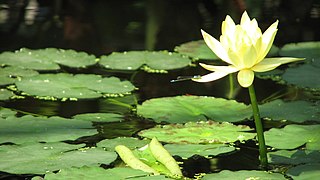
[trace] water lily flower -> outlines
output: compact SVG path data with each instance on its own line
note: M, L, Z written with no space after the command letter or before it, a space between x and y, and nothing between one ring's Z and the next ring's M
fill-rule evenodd
M304 58L278 57L280 58L265 58L272 45L277 32L278 20L275 22L262 34L261 30L258 26L256 19L249 20L251 19L245 11L241 18L240 24L235 24L231 17L228 14L222 24L222 34L219 41L201 29L204 40L207 45L220 59L229 64L229 66L217 66L200 63L201 66L206 69L214 72L200 77L192 79L193 81L204 82L214 81L234 72L238 72L237 77L239 84L243 87L248 87L253 83L254 77L254 72L263 72L272 70L283 64L300 60Z

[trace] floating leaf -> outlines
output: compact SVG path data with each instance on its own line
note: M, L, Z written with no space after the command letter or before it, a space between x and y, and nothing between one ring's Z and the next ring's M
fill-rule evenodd
M286 174L290 176L295 180L315 180L319 179L320 169L320 163L314 163L310 164L300 165L289 169L286 173Z
M35 117L28 115L20 118L12 116L5 119L0 118L0 143L11 142L18 144L28 142L51 142L67 140L74 140L80 137L85 136L89 136L93 135L97 133L96 129L92 129L91 122L78 120L68 119L63 118L59 117L52 117L48 118L44 117Z
M161 70L169 70L182 68L188 66L190 63L190 59L183 57L177 53L165 52L159 52L137 51L128 51L130 52L119 53L117 52L107 56L102 56L99 63L106 68L120 70L137 70L143 67L144 65L148 67L146 70L154 70L154 72L161 72Z
M73 180L77 180L82 179L91 180L108 179L108 177L117 180L132 179L136 179L140 177L145 177L153 179L152 176L148 176L148 173L146 173L142 171L130 168L119 167L110 169L105 169L98 167L91 167L83 166L85 167L75 168L69 168L60 170L58 173L49 173L45 175L45 179L48 180L53 180L51 179L58 180L66 180L64 179Z
M306 144L306 149L309 150L320 150L320 125L288 125L281 129L273 128L266 132L265 131L266 144L275 148L280 149L293 149L303 145Z
M92 65L96 63L96 57L92 55L88 55L87 53L83 52L77 52L73 50L66 50L51 48L42 49L36 50L32 50L23 48L18 51L14 52L5 52L0 55L0 64L5 65L13 66L17 66L28 69L41 70L57 70L61 67L57 64L60 64L71 67L77 68Z
M38 72L30 69L26 69L16 66L18 67L7 66L9 67L0 68L0 85L7 85L12 84L18 80L22 77L28 77L40 74Z
M207 174L201 179L203 180L222 179L242 180L281 180L281 179L285 180L286 178L281 174L277 173L273 173L264 171L250 170L232 171L226 170L224 170L218 173Z
M193 41L181 44L181 45L175 47L175 51L181 54L191 57L196 60L200 59L211 60L215 60L219 59L213 52L205 43L203 40L199 40L197 41ZM274 56L278 54L279 48L275 46L272 46L271 50L269 51L268 56Z
M82 120L86 121L101 122L121 122L123 120L123 116L118 114L110 113L87 113L83 114L79 114L72 117L74 119Z
M98 147L103 147L108 150L113 151L114 151L114 148L118 145L123 145L129 148L129 149L133 149L144 146L150 142L149 140L140 140L136 138L128 137L116 137L118 138L111 139L107 139L103 140L98 143L97 144Z
M290 43L283 46L280 50L279 54L282 56L294 57L309 58L319 58L320 56L320 42L301 42L299 43Z
M254 138L255 133L246 132L253 130L247 126L241 125L237 126L227 122L219 123L211 121L206 122L190 122L183 125L181 124L173 124L160 126L160 125L153 128L140 131L138 135L149 138L157 137L160 141L169 143L188 144L186 143L197 144L222 143L229 143L237 141L242 141Z
M320 67L315 66L314 63L309 63L296 67L292 68L288 68L283 75L282 78L285 81L289 84L291 84L295 85L299 87L306 88L320 89Z
M285 102L281 100L277 100L264 104L260 106L260 111L261 117L266 117L270 118L274 120L287 120L300 123L307 121L320 121L320 107L314 103L303 101L299 101Z
M120 79L114 77L104 78L98 75L82 74L73 75L69 74L62 73L58 74L42 74L35 76L24 78L20 81L16 83L18 90L22 91L30 95L37 96L40 98L50 97L57 98L74 98L78 99L91 98L97 98L103 96L104 94L108 95L125 94L135 89L135 87L128 81L120 81Z
M234 151L235 149L234 147L223 144L211 144L207 145L199 144L166 144L164 147L168 150L170 154L179 156L185 159L186 159L193 156L194 155L209 156L217 156L217 155L226 153Z
M15 95L13 92L6 89L0 89L0 100L8 100Z
M90 148L86 149L74 150L79 148L84 145L72 145L64 143L58 142L52 143L29 143L21 145L4 145L0 146L0 156L5 158L0 158L0 171L17 174L43 174L49 172L54 171L65 168L72 167L80 167L86 165L91 165L98 166L103 163L105 164L109 164L114 161L117 157L116 153L112 152L105 151L99 148Z
M151 118L158 122L166 121L172 123L184 123L184 122L205 120L208 119L221 122L224 121L231 122L235 122L243 120L250 117L252 113L250 107L242 103L239 103L233 100L228 100L221 98L208 97L190 96L175 96L177 97L172 97L156 98L143 102L143 104L137 106L137 113L142 116L146 118Z
M280 151L270 152L268 154L268 158L271 163L278 164L291 164L296 165L306 163L320 163L320 151L299 150L287 151L289 150L287 150L278 150Z

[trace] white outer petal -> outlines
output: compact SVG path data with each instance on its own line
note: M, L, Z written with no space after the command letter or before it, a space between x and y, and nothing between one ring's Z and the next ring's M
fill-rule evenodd
M222 78L231 73L229 73L218 71L202 76L201 77L201 78L192 79L193 81L200 82L209 82L214 81L218 79Z
M237 72L239 70L236 67L232 66L219 66L209 65L201 63L199 63L202 67L208 70L213 71L218 71L222 72L229 73Z

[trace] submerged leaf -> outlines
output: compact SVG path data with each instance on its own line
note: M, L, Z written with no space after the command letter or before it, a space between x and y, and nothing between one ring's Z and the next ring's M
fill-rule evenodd
M206 174L202 179L202 180L223 179L242 180L281 180L281 179L285 180L286 178L281 174L277 173L273 173L264 171L250 170L232 171L226 170L224 170L218 173Z
M276 164L291 164L296 165L306 163L320 163L320 151L302 150L295 150L291 151L285 150L278 150L280 151L270 152L268 154L268 158L271 163Z
M273 128L266 132L265 131L266 145L268 145L278 149L293 149L306 144L306 149L309 150L320 150L320 125L288 125L281 129Z
M154 70L154 72L161 72L161 70L169 70L182 68L188 66L190 63L190 59L183 57L176 53L166 52L159 52L137 51L128 51L130 52L119 53L117 52L107 56L102 56L99 63L106 68L118 70L137 70L140 68L145 69L144 65L150 70Z
M289 169L286 173L286 174L290 176L295 180L314 180L319 179L320 169L320 163L312 163L310 164L300 165Z
M114 148L118 145L123 145L129 148L129 149L133 149L144 146L150 142L149 140L140 140L136 138L128 137L116 137L118 138L111 139L107 139L103 140L98 143L97 144L98 147L103 147L108 150L110 151L114 151Z
M160 141L169 143L188 144L188 143L193 144L199 144L222 143L231 143L237 141L242 141L254 138L255 133L246 132L253 130L247 126L240 125L238 126L226 122L222 123L219 123L211 121L206 122L190 122L183 125L181 124L175 124L159 126L149 129L143 130L138 133L139 136L150 138L157 137Z
M208 119L220 122L226 121L229 122L235 122L243 120L251 116L251 111L250 107L242 103L239 103L233 100L228 100L221 98L208 97L192 96L175 96L177 97L172 97L156 98L143 102L143 104L137 106L137 113L145 118L149 118L153 119L157 122L161 122L163 121L173 123L181 123L193 121L197 121L204 120Z
M121 122L123 120L123 116L118 114L110 113L87 113L83 114L78 114L72 117L74 119L82 120L86 121L99 122Z

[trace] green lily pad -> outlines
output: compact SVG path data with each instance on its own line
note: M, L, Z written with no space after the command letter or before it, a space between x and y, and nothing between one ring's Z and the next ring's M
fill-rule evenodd
M319 179L320 169L320 163L314 163L310 164L300 165L289 169L286 173L286 174L290 176L295 180L315 180Z
M211 60L215 60L219 59L205 43L203 40L199 40L197 41L193 41L181 44L181 45L175 47L174 50L179 53L191 57L196 60L200 59Z
M80 137L85 136L89 136L93 135L97 133L96 129L93 129L91 122L78 120L68 119L63 118L59 117L52 117L48 118L44 117L35 117L29 115L18 118L18 117L11 116L5 119L0 118L0 143L10 142L18 144L28 142L53 142L67 140L75 140Z
M123 120L123 116L118 114L110 113L86 113L84 114L78 114L72 117L74 119L87 121L98 122L121 122Z
M242 180L279 180L283 179L283 180L287 179L281 174L277 173L272 173L264 171L250 170L232 171L226 170L224 170L218 173L208 174L206 174L202 179L202 180L223 179Z
M13 92L6 89L0 89L0 100L8 100L12 97L16 95L13 93Z
M74 75L61 73L59 74L42 74L35 76L24 78L20 81L15 83L18 89L19 90L30 95L45 99L53 99L57 98L61 99L64 98L77 99L94 98L98 98L104 95L120 95L124 94L129 93L136 88L128 81L122 81L115 77L103 78L99 75L85 74L80 74Z
M278 150L280 151L270 152L268 154L268 158L270 163L279 164L291 164L296 165L306 163L320 163L320 151L299 150L287 151L289 150L287 150Z
M91 167L83 166L85 167L75 168L68 168L60 170L58 173L49 173L45 175L45 179L48 180L53 180L51 179L57 180L61 179L62 180L68 179L69 180L77 180L82 179L91 180L108 179L108 177L112 177L112 179L120 179L118 180L127 179L137 179L134 177L141 177L148 176L148 173L143 172L143 171L130 168L119 167L110 169L105 169L98 167Z
M301 42L299 43L290 43L283 46L280 50L279 54L282 56L294 57L307 58L319 58L320 56L320 42Z
M320 125L288 125L281 129L273 128L266 132L265 131L266 144L275 148L280 149L293 149L301 146L305 144L306 144L306 149L309 150L320 150Z
M32 50L23 48L18 51L14 52L5 52L0 55L0 64L4 65L13 66L17 66L28 69L41 70L56 70L60 69L59 64L70 67L78 68L81 67L85 67L96 63L96 57L92 55L88 55L87 53L83 52L77 52L73 50L66 50L51 48L42 49L36 50Z
M17 112L7 108L0 107L0 118L6 118L11 116L15 116Z
M261 117L266 117L270 118L274 120L289 120L289 121L301 123L307 121L320 121L320 107L314 103L303 101L299 101L285 102L281 100L274 100L276 101L269 102L259 106L260 110Z
M40 74L38 72L30 69L26 69L16 66L18 67L7 66L9 67L0 68L0 85L6 85L13 84L22 77L28 77Z
M181 124L173 124L160 126L160 125L156 126L156 127L140 131L138 134L140 136L150 138L157 137L160 141L169 143L188 144L188 143L193 144L199 144L222 143L229 143L237 141L244 141L249 139L253 139L255 137L255 133L247 132L254 130L247 126L241 125L237 126L227 122L219 123L211 121L204 122L189 122L183 125Z
M98 143L97 142L97 147L103 147L108 150L110 151L114 151L114 148L118 145L123 145L129 148L129 149L133 149L141 147L149 143L151 141L149 140L140 140L136 138L128 137L116 137L118 138L111 139L107 139L103 140Z
M243 120L250 117L252 114L250 107L242 103L239 103L233 100L228 100L221 98L208 97L192 96L175 96L177 97L172 97L156 98L143 102L143 104L137 106L137 113L142 116L146 118L151 118L157 122L161 122L163 121L173 123L183 123L191 121L195 121L194 122L208 119L220 122L226 121L229 122L235 122Z
M190 57L196 60L200 59L209 60L215 60L219 59L213 52L206 44L203 40L199 40L197 41L193 41L181 44L181 45L175 47L175 51L183 55L189 56ZM278 54L279 48L273 45L271 49L268 54L268 56L274 56Z
M194 155L199 155L207 157L208 156L217 156L217 155L231 152L235 150L235 147L230 146L223 144L211 144L207 145L199 144L166 144L164 147L168 150L171 155L176 155L181 157L182 158L186 159L193 156Z
M137 51L128 51L130 52L119 53L117 52L107 56L102 56L99 62L104 67L109 69L122 70L138 70L140 67L148 72L166 72L166 70L170 70L182 68L188 66L191 60L176 53L166 52L159 52Z
M42 174L61 169L71 167L80 167L86 165L94 166L98 166L101 164L109 164L114 161L117 157L116 152L110 152L106 151L101 148L90 148L75 150L79 148L84 145L72 145L64 143L58 142L52 143L29 143L21 145L4 145L0 146L0 156L5 158L0 158L0 171L17 174Z
M282 78L286 83L295 85L299 87L306 88L316 89L320 89L320 78L317 77L320 77L320 67L314 65L314 63L308 63L297 67L292 68L288 68L283 75Z

